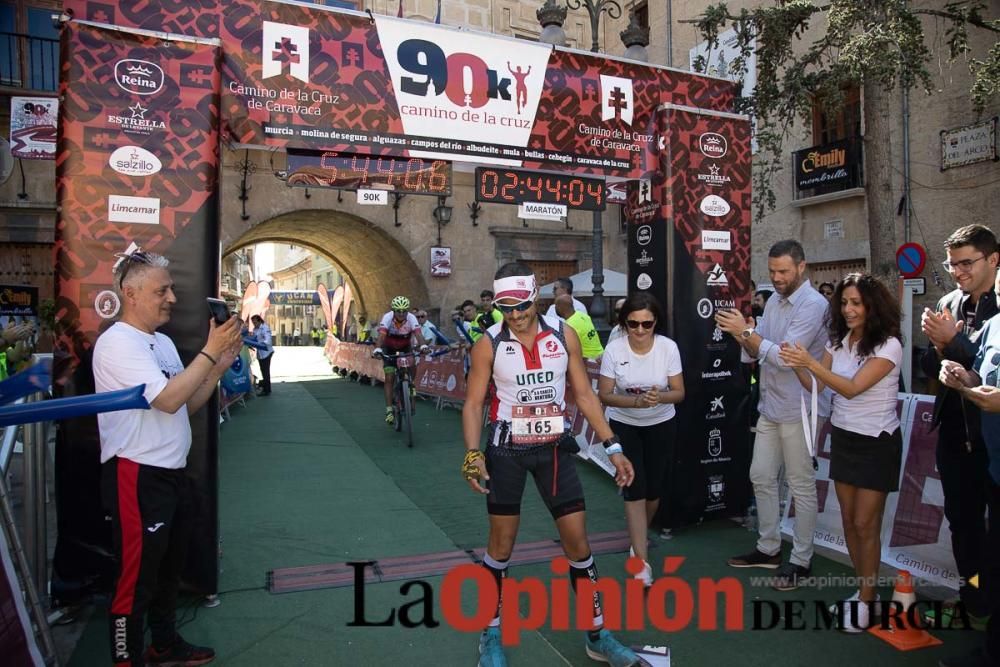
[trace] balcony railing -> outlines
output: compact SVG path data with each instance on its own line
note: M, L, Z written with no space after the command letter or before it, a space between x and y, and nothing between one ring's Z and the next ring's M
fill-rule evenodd
M59 79L59 40L32 36L18 33L0 32L0 86L19 88L27 90L52 91L57 90Z
M863 145L861 136L846 139L793 152L793 165L794 191L796 200L862 187L864 183L863 176Z

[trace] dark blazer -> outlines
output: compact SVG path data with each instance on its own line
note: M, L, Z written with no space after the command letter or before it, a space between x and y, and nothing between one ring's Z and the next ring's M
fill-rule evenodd
M979 408L963 399L959 393L940 384L935 400L932 429L941 426L940 442L946 437L960 439L954 446L964 446L966 439L974 446L983 447ZM970 370L979 347L979 336L985 322L998 313L998 297L992 289L982 295L977 305L972 331L965 328L943 349L943 358L955 361ZM957 322L963 319L962 306L969 297L958 288L940 299L936 307L937 313L948 309ZM933 345L929 345L919 363L928 377L938 378L942 359Z

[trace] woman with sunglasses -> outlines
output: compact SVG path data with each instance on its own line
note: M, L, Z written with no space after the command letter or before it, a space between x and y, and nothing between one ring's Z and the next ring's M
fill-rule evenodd
M628 296L619 313L619 324L627 334L609 343L603 356L598 387L599 398L607 407L610 426L619 438L626 456L633 464L635 475L633 483L624 489L626 519L633 553L645 562L644 570L636 576L648 587L652 585L652 569L648 562L647 528L658 509L662 489L670 483L676 436L675 404L683 400L685 395L680 354L675 341L654 332L661 317L661 309L655 298L647 292L638 292Z

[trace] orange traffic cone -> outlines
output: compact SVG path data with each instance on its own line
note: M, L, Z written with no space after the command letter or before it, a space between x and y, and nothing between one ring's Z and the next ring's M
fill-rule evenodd
M911 620L910 608L916 601L914 590L910 573L905 570L898 570L898 577L892 597L892 603L899 603L900 612L898 616L883 619L881 624L871 627L869 632L892 645L899 650L905 651L939 645L943 643L940 639L935 638L926 631L918 626L911 626Z

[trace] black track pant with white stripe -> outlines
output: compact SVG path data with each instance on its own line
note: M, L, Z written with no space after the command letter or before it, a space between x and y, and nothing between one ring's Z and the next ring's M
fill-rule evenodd
M102 496L104 504L112 518L114 545L118 568L114 593L110 609L110 631L112 662L115 666L143 665L144 620L148 611L153 644L160 647L170 644L176 636L175 615L179 579L192 529L190 487L183 469L169 469L139 464L116 456L104 464L102 472Z

